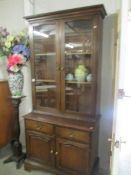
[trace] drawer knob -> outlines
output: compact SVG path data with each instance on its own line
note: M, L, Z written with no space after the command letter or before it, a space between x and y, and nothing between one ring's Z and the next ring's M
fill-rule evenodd
M51 149L50 154L53 154L53 150L52 151Z
M55 152L55 155L58 155L58 152Z
M68 136L72 138L72 137L75 135L71 134Z
M65 70L64 69L64 67L61 67L61 71Z
M96 29L97 27L97 25L94 25L93 28Z
M93 127L89 127L90 131L91 130L95 129Z
M32 79L32 82L35 82L35 79Z

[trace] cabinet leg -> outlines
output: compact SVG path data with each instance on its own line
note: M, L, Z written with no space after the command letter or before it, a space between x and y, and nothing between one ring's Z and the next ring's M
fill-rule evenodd
M25 163L24 166L24 170L29 171L27 172L31 172L31 168L30 165L29 165Z

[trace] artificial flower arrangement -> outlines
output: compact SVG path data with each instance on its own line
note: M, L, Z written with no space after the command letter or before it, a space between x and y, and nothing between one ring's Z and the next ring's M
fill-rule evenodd
M30 55L29 48L29 44L28 35L26 30L22 30L19 34L12 34L12 35L8 33L2 42L0 52L0 56L7 56L7 68L8 72L16 72L20 71L22 66L26 65L26 63L28 60Z

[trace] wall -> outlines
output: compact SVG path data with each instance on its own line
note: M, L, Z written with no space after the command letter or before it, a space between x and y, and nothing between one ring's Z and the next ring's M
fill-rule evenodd
M113 14L105 18L103 26L103 45L102 50L103 48L102 56L102 60L101 85L101 114L102 114L100 122L100 130L99 147L100 163L100 167L106 172L110 171L109 170L110 152L110 144L107 139L112 137L112 132L113 112L113 99L114 79L114 71L115 57L114 59L115 53L115 46L116 40L115 42L116 32L116 16Z
M24 20L22 18L24 9L23 6L23 2L19 0L11 0L13 1L5 0L1 0L0 3L0 26L6 27L7 28L9 32L13 32L18 30L22 30L21 29L24 25ZM0 59L0 77L1 79L6 78L7 80L7 74L6 67L6 63L5 61ZM18 13L19 10L19 15ZM5 10L6 8L6 12Z
M26 27L25 22L23 18L24 14L24 1L22 0L0 0L0 26L6 27L10 33L16 33ZM28 113L32 110L31 103L31 93L30 72L30 65L29 62L27 66L23 68L24 78L24 92L23 92L26 97L23 101L20 106L20 114L21 130L21 139L24 143L24 128L23 130L24 125L24 121L22 116L27 113ZM7 79L8 78L6 68L6 64L2 62L0 65L0 69L2 72L0 71L0 78L5 79Z
M5 26L3 27L7 27L7 29L11 32L20 31L25 25L23 17L24 11L24 5L23 1L19 0L1 0L0 3L0 25Z
M47 12L60 10L73 8L78 7L88 6L98 4L104 4L108 13L109 14L113 13L119 8L120 4L120 0L114 0L116 1L112 0L82 0L84 1L78 0L67 0L63 1L59 0L51 1L53 0L34 0L34 13L43 13Z

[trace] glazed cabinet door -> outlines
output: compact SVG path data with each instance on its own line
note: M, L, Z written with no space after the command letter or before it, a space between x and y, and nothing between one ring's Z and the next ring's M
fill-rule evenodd
M39 133L36 133L28 131L27 134L26 139L27 137L27 156L29 159L37 161L41 163L42 164L50 166L54 166L54 157L53 153L54 155L55 144L54 139L50 136Z
M87 144L84 144L76 142L63 139L57 139L56 142L56 165L58 169L64 171L69 174L80 175L80 174L84 175L88 175L89 171L89 158L90 154L89 147Z
M74 112L80 114L80 113L87 114L93 114L95 110L96 90L96 76L97 54L96 48L97 42L97 23L93 17L92 18L86 17L88 18L79 19L75 19L71 21L65 21L63 24L63 31L64 31L63 35L64 39L63 41L64 45L63 46L64 50L63 53L65 53L61 56L62 60L62 67L64 67L64 71L62 72L62 76L61 80L63 89L62 98L62 99L66 99L63 102L62 107L64 111L68 112Z
M60 91L59 81L60 83L59 66L60 62L59 53L59 46L58 35L59 31L58 26L56 23L49 23L43 24L36 25L31 28L32 32L32 39L33 41L31 45L33 51L32 56L32 74L33 94L33 100L34 108L37 109L42 109L46 110L46 108L48 108L47 110L55 110L59 108L60 99L59 95Z

